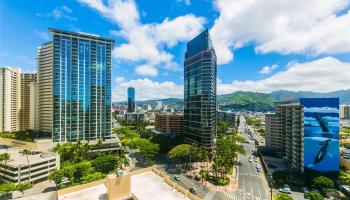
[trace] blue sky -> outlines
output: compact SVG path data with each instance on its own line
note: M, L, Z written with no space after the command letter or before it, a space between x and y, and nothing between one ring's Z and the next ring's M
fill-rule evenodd
M35 58L37 46L51 39L47 30L49 27L71 31L80 31L96 34L117 40L113 54L113 100L122 100L126 98L126 88L133 85L136 89L136 98L141 99L155 99L169 97L183 97L183 62L186 42L205 29L209 28L218 58L218 90L220 94L243 90L266 92L282 89L297 91L303 90L324 92L350 88L350 25L349 0L335 0L331 1L311 0L306 3L301 0L280 2L276 0L263 1L201 0L111 0L107 1L85 0L70 1L66 0L36 0L30 1L2 0L1 5L0 66L20 67L24 72L36 72Z

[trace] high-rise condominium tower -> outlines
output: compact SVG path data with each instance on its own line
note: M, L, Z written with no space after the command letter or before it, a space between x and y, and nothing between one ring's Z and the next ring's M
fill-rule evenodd
M130 113L135 112L135 89L133 87L129 87L127 90L128 100L128 105L127 112L129 112Z
M32 116L30 114L30 87L31 83L35 83L36 81L36 74L34 73L21 73L20 78L21 76L21 98L20 115L19 119L20 123L20 128L21 130L25 130L30 129L30 121Z
M38 82L39 91L40 129L43 131L52 132L53 142L71 142L80 140L93 141L105 138L106 135L110 135L111 131L111 52L114 44L114 40L103 38L97 35L71 32L54 29L49 29L52 36L52 41L44 44L38 49L38 63L39 67Z
M20 70L16 68L4 67L6 68L0 68L0 132L6 131L11 132L20 130L19 116L20 106L21 89L20 82Z
M207 148L213 147L216 134L216 125L217 121L216 106L217 68L215 51L212 45L208 30L206 30L187 43L187 50L185 55L184 70L184 120L185 142L190 143L194 143Z

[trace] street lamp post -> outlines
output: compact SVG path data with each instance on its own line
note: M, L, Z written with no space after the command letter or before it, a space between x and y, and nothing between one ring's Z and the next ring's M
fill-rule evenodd
M273 200L273 189L272 191L273 185L273 179L272 175L268 174L268 178L270 185L270 192L271 200Z

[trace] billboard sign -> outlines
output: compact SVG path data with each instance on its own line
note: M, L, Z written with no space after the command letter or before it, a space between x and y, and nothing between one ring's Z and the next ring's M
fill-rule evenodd
M334 173L339 171L339 98L301 98L300 103L304 108L304 171L312 171L326 173Z

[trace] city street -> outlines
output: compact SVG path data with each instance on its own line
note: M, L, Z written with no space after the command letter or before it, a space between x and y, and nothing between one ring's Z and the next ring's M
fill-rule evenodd
M255 149L253 141L248 144L243 144L246 153L245 155L241 155L239 160L241 164L239 165L238 174L238 187L237 191L233 192L229 192L221 193L217 192L213 198L214 199L224 199L245 200L267 200L268 196L266 193L267 186L265 186L263 181L264 177L263 172L257 172L256 166L258 163L261 167L260 161L256 162L254 161L254 157L252 154ZM239 133L249 141L249 136L245 132L245 128L246 124L243 115L240 119ZM248 161L249 157L252 157L252 162Z

